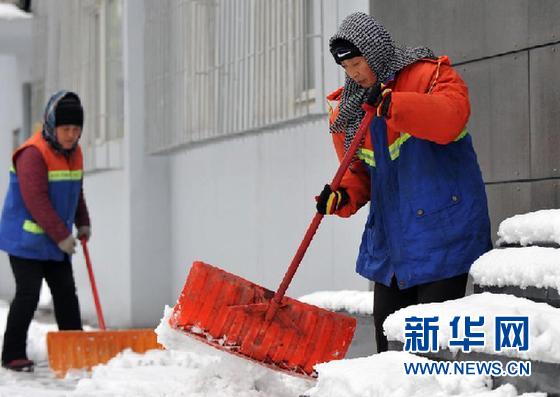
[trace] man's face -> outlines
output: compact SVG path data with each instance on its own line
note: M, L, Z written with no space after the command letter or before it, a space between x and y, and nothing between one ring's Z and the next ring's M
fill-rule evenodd
M370 68L364 56L359 56L352 58L348 59L341 62L341 65L345 71L348 76L363 88L368 88L373 86L377 82L377 78L374 72Z
M80 136L82 128L76 125L61 125L55 128L55 132L57 140L62 147L67 150L72 149L78 140Z

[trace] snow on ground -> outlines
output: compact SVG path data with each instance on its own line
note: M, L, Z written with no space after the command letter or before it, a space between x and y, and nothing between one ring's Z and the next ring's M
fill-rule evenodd
M46 340L46 334L50 331L55 331L59 328L54 324L46 324L33 321L28 332L28 343L27 350L29 358L35 361L47 361ZM3 338L9 306L5 301L0 301L0 343L3 343Z
M345 290L341 291L318 291L298 298L299 301L317 306L332 311L345 311L352 314L369 315L373 315L373 291L360 291Z
M497 244L504 243L518 243L525 246L537 242L544 242L560 244L560 209L554 209L552 210L541 210L520 215L516 215L501 222L498 232L499 239Z
M105 365L96 366L90 374L80 371L71 372L65 379L56 379L47 368L44 341L46 332L55 328L52 324L46 325L33 322L29 338L30 356L39 361L35 374L20 374L0 368L0 397L32 396L37 397L72 396L91 397L104 396L135 397L139 396L240 397L294 397L305 395L312 397L427 396L431 397L446 396L510 397L517 396L515 388L510 384L491 391L488 378L476 376L408 376L404 374L403 363L427 360L404 352L388 352L363 358L336 361L318 365L319 378L315 381L286 375L212 348L189 337L179 331L170 328L167 322L172 309L167 308L157 330L159 342L166 346L168 350L153 350L140 355L129 350L121 353ZM0 313L0 324L5 324L8 304L2 303ZM324 296L324 301L335 302L337 297Z
M31 18L32 15L23 11L14 5L7 3L0 3L0 19L10 20L26 18Z
M404 330L405 318L415 316L428 317L439 316L439 322L438 338L440 349L448 348L448 342L451 338L452 327L448 325L455 316L461 316L460 330L464 329L464 316L471 316L471 320L478 320L479 316L484 316L485 321L483 326L473 328L472 332L484 332L486 339L485 346L474 346L471 350L494 354L500 354L521 359L527 359L555 363L560 363L560 316L560 310L545 303L538 303L527 299L504 294L481 293L472 295L448 302L414 305L400 310L388 317L384 324L384 330L389 340L405 342ZM529 316L529 351L505 350L500 353L494 352L495 330L495 323L494 318L498 316ZM448 349L456 352L459 347L453 346Z
M475 261L470 270L474 283L487 286L515 286L523 288L530 286L541 288L552 288L560 290L560 249L540 247L523 247L517 248L494 249L488 252Z
M334 361L316 366L319 376L316 386L308 392L310 397L375 397L380 396L403 397L440 397L447 396L494 397L502 397L517 396L516 388L511 385L505 385L495 390L490 390L489 385L492 381L487 377L481 376L433 375L403 376L403 363L427 362L431 360L404 352L385 352L377 355L349 360ZM545 393L531 393L523 396L540 396L545 397Z

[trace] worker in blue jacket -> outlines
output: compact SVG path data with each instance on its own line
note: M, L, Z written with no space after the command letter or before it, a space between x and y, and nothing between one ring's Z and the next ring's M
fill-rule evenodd
M318 197L317 210L321 213L349 217L369 201L370 206L356 265L358 274L374 282L374 318L378 351L386 351L388 342L383 332L383 323L388 315L403 307L418 303L439 302L464 296L470 266L478 257L491 248L490 226L485 188L470 135L466 129L470 108L467 87L446 56L437 57L427 48L400 48L394 44L389 33L372 17L363 13L354 13L347 17L330 41L330 48L335 61L343 67L347 75L345 85L327 97L338 104L331 115L330 131L338 157L342 160L367 110L376 114L369 127L369 131L357 153L357 159L343 177L340 188L334 193L327 184Z

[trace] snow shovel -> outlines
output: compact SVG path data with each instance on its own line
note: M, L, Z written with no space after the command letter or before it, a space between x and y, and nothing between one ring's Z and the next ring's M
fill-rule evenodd
M129 348L136 352L141 353L151 349L163 348L157 342L157 336L153 329L110 330L106 329L104 318L97 290L90 258L85 238L80 240L83 250L94 300L100 331L68 331L48 332L47 337L47 343L49 362L49 366L57 377L63 377L69 369L83 369L90 370L93 366L105 363L122 351Z
M284 295L323 217L321 213L316 213L276 293L211 265L197 261L193 263L183 289L169 320L171 327L212 346L277 370L304 377L317 377L313 368L315 364L343 358L352 340L356 322L354 318L297 301ZM364 137L374 113L367 112L353 141L330 184L333 191L337 190L343 177Z

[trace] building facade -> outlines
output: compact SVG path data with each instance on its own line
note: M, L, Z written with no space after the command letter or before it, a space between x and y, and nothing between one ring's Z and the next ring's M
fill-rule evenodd
M27 78L18 80L12 90L27 82L29 116L1 129L6 136L20 127L19 139L32 132L32 124L40 122L45 101L52 92L62 88L74 90L83 98L86 120L82 141L87 169L84 186L94 228L90 249L106 319L110 327L154 326L162 316L164 305L174 305L194 259L205 261L271 289L276 289L315 211L314 197L335 173L337 162L328 132L326 94L342 85L344 76L328 52L328 40L344 17L354 11L370 12L386 25L397 40L408 45L429 45L437 54L448 54L469 85L472 109L469 125L483 171L489 197L493 232L505 217L541 208L558 208L560 201L559 163L560 83L554 75L560 63L558 55L560 6L550 0L541 8L530 8L528 0L480 2L475 6L467 0L440 1L314 0L55 0L32 2L32 57ZM294 297L317 290L369 289L369 283L355 274L354 265L367 208L350 219L325 218L287 294ZM82 255L75 255L74 266L84 318L94 320L95 314ZM9 299L13 289L7 257L0 257L0 298ZM1 161L8 170L13 142L4 138L0 143ZM0 188L6 191L7 174Z
M110 327L152 326L162 317L164 305L173 305L186 279L191 262L203 260L269 288L276 289L315 211L314 197L336 172L337 162L328 131L326 94L343 83L343 73L328 53L328 40L344 16L356 10L369 11L365 0L323 2L315 0L240 0L196 1L58 0L32 3L33 16L32 111L34 123L40 121L43 104L51 93L61 88L73 89L81 95L85 109L85 126L81 141L86 161L85 193L92 219L93 234L90 249L106 319ZM350 220L325 219L310 248L288 293L292 296L325 289L368 289L368 282L355 274L354 263L366 211ZM94 310L81 253L73 259L84 318L94 320ZM0 278L11 279L7 258L1 258ZM7 285L0 294L8 299L12 291ZM8 169L8 155L3 160Z

